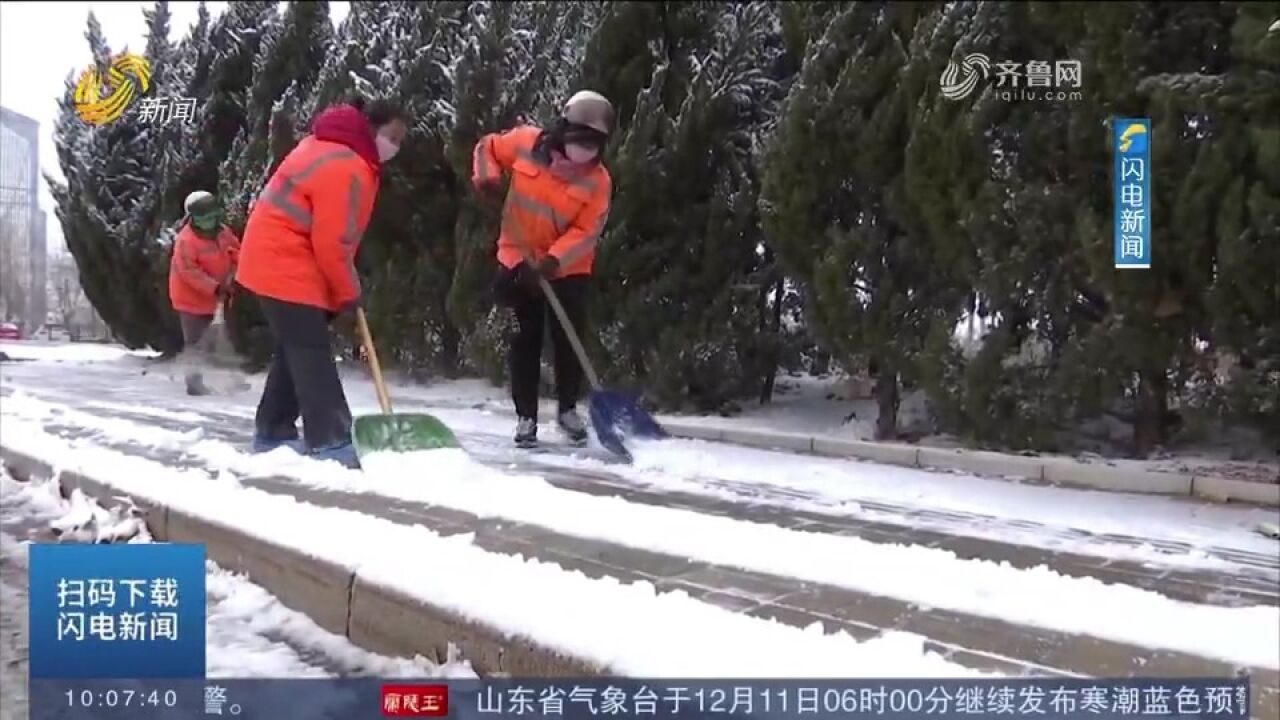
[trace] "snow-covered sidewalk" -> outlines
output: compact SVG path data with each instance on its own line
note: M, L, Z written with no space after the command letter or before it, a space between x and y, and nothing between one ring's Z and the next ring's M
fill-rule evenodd
M1266 510L1155 497L1016 484L973 476L945 474L875 464L744 448L693 440L676 439L634 445L634 465L606 464L586 456L539 454L538 463L548 468L612 474L635 485L665 492L681 492L735 502L876 521L902 522L904 515L922 528L1051 550L1119 558L1171 567L1210 568L1223 567L1210 548L1274 558L1277 544L1254 530L1275 516ZM202 403L188 403L167 407L100 400L85 400L83 412L63 403L52 403L18 390L4 400L3 413L34 420L59 421L97 431L104 439L195 453L207 462L225 463L224 453L242 450L215 443L198 443L233 413L246 428L251 424L252 408L218 399L216 414ZM427 407L464 437L506 438L507 420L497 411ZM376 412L372 387L351 381L348 390L355 413ZM107 416L120 410L140 419L136 422ZM177 431L149 423L152 417L170 427L190 428ZM1138 542L1107 541L1112 538L1139 538Z
M63 468L82 468L117 492L164 505L195 517L205 517L243 533L356 571L359 580L388 587L510 635L528 638L625 674L640 677L838 677L842 676L967 677L982 675L924 650L924 637L891 631L861 643L843 632L825 633L819 626L805 630L768 620L732 612L676 592L658 593L649 582L624 583L606 578L592 579L551 564L483 551L473 545L471 536L444 537L421 527L401 525L352 511L317 506L288 497L245 488L228 477L212 478L200 471L181 471L141 458L60 439L20 420L7 420L5 445ZM413 548L413 563L388 548Z
M363 473L304 458L284 450L261 456L248 455L222 441L201 441L157 428L134 425L134 434L171 445L185 444L189 452L224 472L224 478L285 476L320 489L380 495L536 525L583 538L889 597L927 607L935 607L1063 632L1088 635L1146 647L1163 648L1255 666L1280 668L1280 651L1266 638L1280 634L1280 609L1267 606L1232 608L1185 603L1125 585L1110 585L1091 578L1065 576L1045 568L1023 570L983 560L964 560L939 549L876 544L854 537L800 531L564 490L533 476L508 474L480 465L458 450L370 457ZM14 418L18 442L33 429L9 409L5 419ZM40 407L23 398L18 408ZM1176 634L1167 633L1167 627L1187 628ZM76 418L91 423L93 416Z
M385 657L356 647L345 638L324 630L304 615L286 607L261 587L208 561L206 581L207 603L206 665L208 677L273 678L355 676L380 677L475 677L468 663L458 659L438 666L423 658L410 659ZM125 514L108 510L76 490L69 499L63 499L56 483L46 480L18 483L6 472L0 473L0 493L3 497L0 525L4 527L3 550L6 561L25 569L28 540L9 534L16 527L37 529L40 541L49 541L54 535L63 542L152 542L144 526ZM25 608L11 605L6 597L5 614L26 616Z

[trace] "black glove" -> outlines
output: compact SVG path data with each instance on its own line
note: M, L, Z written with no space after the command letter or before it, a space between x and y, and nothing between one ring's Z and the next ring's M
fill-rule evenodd
M221 299L229 298L232 294L234 290L234 278L230 275L220 283L215 290L215 296Z
M538 266L538 272L544 277L549 280L554 279L558 274L560 266L559 260L555 257L551 255L547 255L540 260Z
M339 318L348 318L353 316L356 309L363 306L363 300L360 296L343 304L335 311L326 312L330 324Z
M541 292L539 282L539 273L537 269L525 262L521 262L514 270L514 278L516 283L527 291L535 293Z

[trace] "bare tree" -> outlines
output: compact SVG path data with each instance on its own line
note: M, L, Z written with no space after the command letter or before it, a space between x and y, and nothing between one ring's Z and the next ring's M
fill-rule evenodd
M59 321L74 342L79 340L82 326L90 322L91 309L80 283L78 267L73 256L64 250L50 259L50 282L54 303Z

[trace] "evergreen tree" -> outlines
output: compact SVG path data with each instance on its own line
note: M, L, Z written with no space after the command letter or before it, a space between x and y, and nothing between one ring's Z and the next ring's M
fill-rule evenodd
M1170 115L1189 118L1196 148L1189 169L1154 167L1158 177L1170 176L1175 200L1165 211L1172 214L1159 250L1170 267L1166 281L1162 325L1181 327L1208 346L1207 360L1226 352L1239 360L1225 391L1228 417L1249 422L1278 439L1280 428L1274 420L1280 406L1280 169L1280 36L1266 30L1280 9L1279 3L1234 6L1233 12L1191 16L1178 25L1184 32L1169 41L1169 49L1203 46L1210 60L1196 68L1146 77L1137 88ZM1193 365L1195 385L1213 384L1211 364Z
M608 359L605 373L623 385L642 386L661 407L722 410L734 399L758 393L776 358L768 352L766 337L760 333L764 309L759 299L770 289L754 273L761 269L763 237L756 216L759 141L779 97L776 69L782 46L775 3L745 3L736 5L615 3L607 8L587 51L582 86L598 87L618 105L621 124L609 160L615 188L609 224L600 242L593 319ZM641 49L618 73L605 70L619 54Z
M894 438L902 381L916 381L916 359L933 333L953 327L967 291L964 274L954 263L946 263L949 240L932 237L913 209L906 181L906 150L925 88L933 79L926 45L938 21L939 5L927 3L904 5L859 2L841 9L831 20L822 38L811 46L785 108L767 171L765 224L783 262L804 287L814 332L847 368L867 367L874 375L879 417L875 433L881 438Z
M57 211L69 249L79 266L87 296L116 336L130 348L153 347L167 352L180 348L181 336L168 308L166 277L168 253L153 233L157 175L153 159L164 155L163 139L140 114L136 103L119 118L105 125L85 127L75 115L70 91L61 101L61 116L55 128L55 142L67 185L55 188L55 198L62 198ZM157 65L163 67L168 59L168 11L161 2L149 16L149 48L157 54ZM86 36L96 63L113 56L96 18L90 12Z

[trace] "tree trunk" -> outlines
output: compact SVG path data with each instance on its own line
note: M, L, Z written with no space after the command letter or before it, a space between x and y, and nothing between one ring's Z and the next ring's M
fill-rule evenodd
M899 389L896 370L892 368L890 363L880 361L874 383L874 395L876 399L879 412L876 425L875 440L893 440L897 438L897 418L900 401Z
M461 333L453 323L446 319L441 333L442 337L441 360L443 374L448 378L453 379L458 377L459 373L460 346L462 341Z
M773 329L774 341L769 350L768 364L759 404L763 405L771 402L779 364L781 343L782 342L781 327L783 296L784 287L783 281L780 277L774 287L773 322ZM763 313L761 313L761 319L763 324Z
M830 372L831 358L831 353L819 350L814 357L812 374L818 376L826 375Z
M1164 430L1167 413L1167 378L1164 370L1147 370L1140 371L1136 413L1134 419L1133 447L1135 456L1139 458L1146 458L1164 439Z

